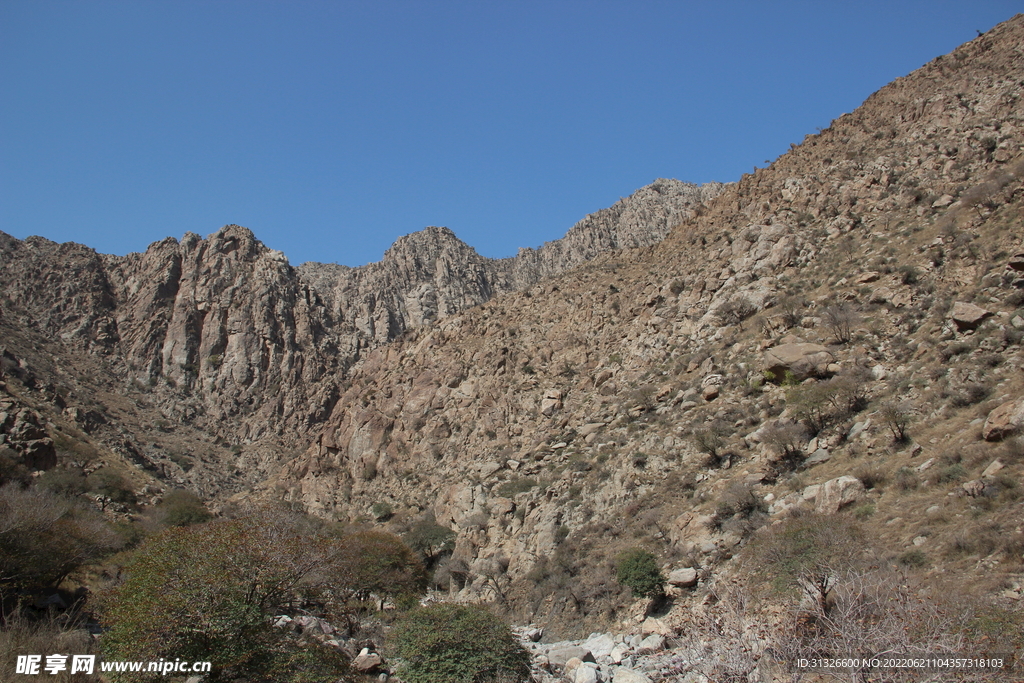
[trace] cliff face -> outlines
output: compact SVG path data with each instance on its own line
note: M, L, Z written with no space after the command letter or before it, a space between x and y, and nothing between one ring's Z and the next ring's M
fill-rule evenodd
M564 237L535 249L521 249L517 256L498 260L483 258L446 228L432 227L398 239L380 262L357 268L306 262L298 268L302 278L323 295L340 330L364 344L374 345L391 341L408 329L436 321L492 299L496 295L527 287L546 277L559 274L610 250L652 245L665 238L672 227L692 215L696 207L718 195L726 186L717 182L699 186L661 178L608 208L590 215L572 227Z
M283 254L265 247L244 227L229 225L205 239L193 234L152 244L145 253L122 257L102 255L80 244L57 244L35 236L22 242L0 232L0 295L6 300L4 322L63 345L65 349L102 357L109 372L131 389L145 393L160 417L224 442L264 451L251 463L197 466L187 479L208 489L237 468L250 481L275 461L270 452L307 443L330 413L347 370L369 348L391 341L411 327L429 324L620 246L662 240L671 224L689 216L697 205L722 189L716 184L698 187L664 179L573 227L564 244L556 241L512 259L493 260L482 257L444 228L429 228L399 239L380 262L357 268L311 263L292 268ZM274 448L260 443L271 438Z

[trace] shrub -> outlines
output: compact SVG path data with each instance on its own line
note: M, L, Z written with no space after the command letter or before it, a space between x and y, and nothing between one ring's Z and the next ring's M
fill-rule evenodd
M828 306L823 312L823 321L837 343L843 344L850 341L853 327L859 320L857 314L849 304L841 303Z
M95 511L79 506L64 498L43 490L23 489L15 484L8 484L0 488L0 593L6 593L6 588L31 589L55 586L72 571L84 563L98 558L118 547L120 543L119 537Z
M385 502L376 502L371 507L371 512L375 520L380 521L385 521L393 516L393 509L391 505Z
M852 568L863 547L859 528L852 522L841 517L808 514L791 518L780 525L773 525L758 541L754 548L754 556L762 574L769 577L777 590L797 586L816 605L820 615L828 612L830 595L835 588L841 574Z
M428 566L432 566L441 555L451 552L454 548L455 533L450 529L438 524L431 518L422 520L412 527L403 537L404 542L422 557Z
M101 469L90 475L86 481L89 490L106 497L115 502L126 504L134 504L136 500L135 495L122 476L117 473L107 469Z
M528 491L538 486L537 479L526 477L520 477L505 482L498 487L497 492L499 496L511 498L520 493Z
M920 480L916 472L912 469L906 467L902 467L896 472L895 483L898 489L905 491L916 489L920 484Z
M81 470L77 468L54 468L42 474L37 481L39 487L62 496L73 497L87 492L86 479Z
M914 549L902 553L898 558L898 562L902 565L910 567L919 568L923 567L929 564L929 561L924 552L919 549Z
M399 658L403 660L400 670L401 680L411 683L516 683L529 680L530 668L530 656L520 644L508 626L481 607L442 603L411 611L397 622L393 636L394 647Z
M373 593L384 596L399 597L421 593L426 588L426 575L423 565L412 549L394 534L378 531L366 531L346 536L343 540L343 547L336 565L338 575L345 577L345 585L359 598L364 598Z
M169 526L186 526L207 522L212 516L198 496L191 492L183 490L173 490L165 496L156 511L158 518L162 518L163 522Z
M692 440L698 451L708 456L709 461L708 466L713 466L717 465L721 451L725 446L725 438L729 432L728 426L723 422L717 420L709 425L694 428L691 434Z
M889 430L893 437L893 441L897 443L904 443L908 441L907 428L911 418L911 409L909 405L905 403L901 403L889 402L881 407L879 414L880 418Z
M307 581L315 570L331 566L339 549L336 541L308 535L292 517L262 515L166 530L132 552L123 570L128 579L102 598L102 622L109 628L101 643L109 658L122 660L193 659L213 662L214 675L243 676L248 680L262 680L297 655L298 647L270 625L269 617L280 612L299 587L312 588ZM332 681L347 674L343 662L329 667ZM305 679L282 675L274 681L301 681Z
M638 548L634 548L622 554L619 558L616 568L616 574L619 582L630 588L633 597L654 597L662 594L665 579L660 570L656 557L649 552Z

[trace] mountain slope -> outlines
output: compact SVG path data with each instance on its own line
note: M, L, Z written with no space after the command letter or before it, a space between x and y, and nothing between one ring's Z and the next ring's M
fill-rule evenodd
M100 255L80 244L57 244L36 236L22 242L0 232L0 294L4 302L3 325L38 339L21 348L44 347L55 357L78 358L78 352L96 355L136 403L147 403L153 415L142 423L132 420L100 428L114 440L138 440L132 447L146 466L209 494L224 488L236 491L265 478L283 452L305 442L331 410L348 367L366 350L400 336L407 328L440 319L622 245L651 244L724 186L712 183L701 187L662 179L576 225L564 239L498 262L481 257L445 228L430 228L399 239L379 263L353 268L310 263L292 268L283 254L260 243L249 230L232 224L205 239L190 233L179 241L169 238L125 257ZM146 430L144 425L166 422L177 425L177 436L214 441L236 451L229 456L201 457L194 445L175 444L158 429Z
M517 612L572 630L583 613L593 620L624 617L611 573L617 551L637 541L658 549L665 561L716 570L754 531L741 513L727 515L715 506L731 496L770 502L776 517L795 506L830 510L830 498L809 485L826 483L878 513L878 535L900 549L919 535L931 539L934 562L954 543L954 529L931 526L923 510L937 504L947 519L979 509L994 528L1020 533L1020 509L1010 491L1021 470L1016 459L999 485L981 475L1004 453L1001 445L979 440L977 429L990 410L1022 393L1018 262L1021 240L1024 121L1024 18L1019 16L873 94L859 109L725 191L658 245L599 257L577 270L409 333L401 340L367 354L355 368L321 435L266 490L322 516L348 520L369 517L375 502L397 512L391 526L400 530L426 517L457 530L457 550L444 584L464 598L519 599ZM808 374L796 366L810 348L818 384L834 374L857 386L856 409L840 411L818 401L818 424L803 411L813 398L813 381L795 391L763 380L780 361L766 358L767 349L800 357L782 364L796 382ZM768 435L791 424L805 431L796 451L819 458L806 464L786 461ZM893 443L886 417L892 404L916 421L914 449ZM892 483L906 469L926 487L913 496L897 486L865 488L873 472ZM998 500L986 511L959 482L965 478L993 487ZM984 306L984 324L962 320L968 302ZM1011 549L992 560L1009 572L1019 561ZM914 521L885 526L913 509Z

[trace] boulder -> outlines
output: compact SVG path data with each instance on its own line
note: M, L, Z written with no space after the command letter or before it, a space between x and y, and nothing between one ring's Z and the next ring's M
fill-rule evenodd
M383 664L383 660L380 655L374 652L369 652L365 647L356 658L352 660L352 667L363 674L371 674L376 672Z
M955 302L950 313L950 317L957 327L959 331L976 328L982 321L993 314L993 313L973 304L962 302Z
M698 574L696 569L688 567L674 570L668 575L668 582L670 585L687 588L697 585L698 581Z
M818 448L809 456L804 460L803 465L805 467L810 467L830 461L831 456L828 450L822 448Z
M643 674L628 668L619 668L615 670L612 682L615 683L652 683L650 678Z
M540 413L546 416L551 416L554 412L562 407L562 392L557 389L549 389L545 393L541 402Z
M665 623L663 620L653 617L648 617L641 623L641 633L645 636L650 634L671 635L672 631ZM712 546L716 549L718 547Z
M972 480L965 483L961 486L962 490L969 496L976 497L984 491L985 485L981 480Z
M836 361L834 357L823 345L808 343L787 343L766 350L763 359L763 369L772 372L778 379L782 379L788 371L799 380L814 376L826 375L828 365Z
M638 649L642 653L652 653L659 652L665 648L666 641L664 636L660 634L653 634L643 639Z
M991 462L982 473L983 478L995 476L999 471L1003 469L1004 465L999 459L996 459Z
M551 665L564 668L570 659L576 658L582 661L587 661L594 662L595 659L590 651L583 647L572 645L562 645L550 649L546 655Z
M851 476L844 476L827 481L823 484L816 497L815 508L818 513L827 514L832 514L861 498L865 490L863 484L858 478Z
M584 664L576 668L573 683L601 683L602 679L596 667Z
M992 410L987 416L982 429L982 437L988 441L999 441L1017 432L1024 423L1024 400L1018 400L1006 402Z
M594 658L599 658L603 656L609 656L616 645L614 638L609 634L593 634L580 646L590 651Z

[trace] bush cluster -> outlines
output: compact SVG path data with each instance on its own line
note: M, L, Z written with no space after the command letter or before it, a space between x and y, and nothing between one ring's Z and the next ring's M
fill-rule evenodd
M665 581L655 556L649 552L639 548L634 548L622 554L619 558L616 568L616 572L619 582L628 587L634 597L654 597L662 594Z
M393 637L396 653L403 663L400 669L400 677L407 683L516 683L529 680L530 670L530 655L520 644L508 626L483 608L471 606L442 603L409 612L396 624Z

